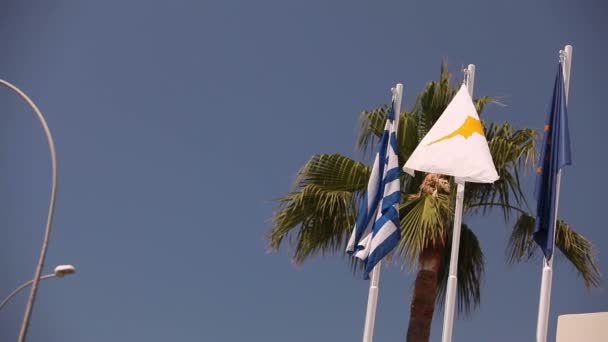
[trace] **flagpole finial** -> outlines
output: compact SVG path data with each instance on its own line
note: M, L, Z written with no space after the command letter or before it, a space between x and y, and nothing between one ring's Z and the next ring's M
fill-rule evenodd
M469 72L468 68L464 68L462 69L463 77L463 84L466 85L467 85L468 82Z

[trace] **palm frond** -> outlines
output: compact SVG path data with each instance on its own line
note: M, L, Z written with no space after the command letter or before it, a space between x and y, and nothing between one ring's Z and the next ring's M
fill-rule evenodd
M482 276L484 272L484 256L481 250L479 242L473 231L469 229L467 225L463 224L461 232L458 262L457 279L457 294L458 312L467 315L471 313L473 309L479 305L481 297L481 291L480 291ZM437 294L437 299L438 303L443 303L445 299L447 282L449 275L449 265L451 253L451 235L444 248L443 265L439 279L439 288Z
M276 251L281 245L285 238L292 237L291 242L295 246L293 258L296 263L300 263L310 256L316 253L336 252L343 249L356 219L356 203L359 192L365 189L369 175L369 168L361 163L340 155L316 155L311 158L300 171L293 191L279 200L279 210L273 217L271 230L268 235L269 248Z
M535 218L531 215L523 212L515 223L507 245L506 253L507 261L512 264L517 262L528 261L538 255L538 247L533 239L533 236L535 224Z
M320 154L312 157L300 170L296 181L296 188L305 186L309 184L314 184L330 190L357 191L361 191L365 189L369 178L370 168L364 164L339 154Z
M573 230L570 225L562 220L558 220L558 224L556 241L556 245L575 268L583 279L587 288L595 287L599 287L601 282L601 276L593 246L590 241L583 236Z
M281 200L281 210L275 215L271 232L269 238L271 249L277 249L283 240L294 228L298 228L295 238L291 242L295 245L293 257L294 262L299 264L315 253L335 252L343 249L347 238L355 222L356 217L354 205L353 193L345 191L329 191L310 183L300 191L291 194Z
M595 252L593 246L590 241L580 234L574 231L569 224L560 219L558 220L556 236L556 246L572 264L584 281L586 287L590 288L599 286L601 278ZM506 255L509 262L512 263L530 260L540 256L539 248L533 239L533 235L535 226L535 218L529 214L524 214L520 216L515 225L507 246Z
M447 234L446 222L450 222L449 216L452 211L451 197L447 194L436 194L435 196L421 192L419 196L412 196L400 205L401 229L401 238L398 248L399 253L405 257L406 263L411 268L415 267L418 257L425 247L435 245L444 244Z
M537 131L530 129L515 129L508 122L501 125L491 124L486 128L486 135L491 154L497 171L500 178L493 184L472 183L467 185L465 196L465 207L471 209L470 203L499 203L499 206L481 206L477 205L474 211L481 210L484 214L487 210L497 207L501 208L506 221L512 212L511 208L526 205L521 183L521 174L536 162L536 154L535 143L537 136Z
M416 105L413 112L418 116L418 121L419 137L423 137L437 120L456 93L456 89L453 89L450 85L451 74L449 72L446 64L442 62L440 78L439 81L430 81L425 88L417 98Z
M402 167L413 152L422 138L418 136L418 122L415 113L401 112L397 135L399 160L399 166Z
M360 151L373 151L376 141L382 137L390 106L384 106L370 111L365 111L361 114L359 134L357 146ZM413 113L401 112L399 116L399 126L397 140L398 140L399 160L399 164L402 166L416 147L419 141L417 125L417 116Z
M374 138L379 138L383 135L384 128L390 109L390 105L382 105L384 106L367 111L363 111L360 115L360 124L359 133L357 141L357 146L360 150L365 151L373 148L374 144Z
M485 96L474 100L475 107L478 114L481 115L487 105L491 103L498 104L502 104L494 97L489 96Z

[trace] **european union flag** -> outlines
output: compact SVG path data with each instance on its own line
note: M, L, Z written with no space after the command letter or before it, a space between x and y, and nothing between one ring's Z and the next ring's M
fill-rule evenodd
M537 213L534 239L541 248L547 260L552 257L554 242L554 232L557 215L557 203L558 193L557 182L558 174L564 165L571 165L571 155L564 82L561 63L559 63L553 94L552 102L544 129L541 156L537 170L537 176L535 193L537 201Z

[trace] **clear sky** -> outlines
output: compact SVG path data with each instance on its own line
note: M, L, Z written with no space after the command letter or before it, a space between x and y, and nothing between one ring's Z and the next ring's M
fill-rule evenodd
M354 147L359 112L389 102L389 88L396 82L404 82L406 110L427 81L438 78L440 62L446 58L454 72L470 62L477 65L475 94L500 96L505 107L492 106L484 112L486 121L508 121L518 127L542 127L551 94L559 48L570 42L574 47L569 111L574 165L563 174L561 216L596 244L602 269L607 271L608 236L605 217L606 126L608 4L604 0L574 1L293 1L149 1L43 1L5 0L0 3L0 76L25 89L44 111L55 136L59 159L60 189L46 272L59 263L73 263L79 270L74 277L42 283L32 322L29 341L65 342L146 341L359 341L362 334L368 282L352 275L343 256L318 257L299 268L292 265L288 247L276 254L266 254L264 238L275 206L273 200L288 191L299 167L314 153L340 153L360 158ZM0 94L0 292L2 296L33 276L42 237L50 188L50 162L46 142L36 119L16 96L3 89ZM504 249L510 227L497 215L465 219L480 237L487 263L481 306L471 317L455 322L454 341L530 341L534 338L540 279L540 261L511 267L505 264ZM375 342L404 341L414 274L394 264L383 269ZM608 311L608 295L605 289L587 291L568 263L556 263L549 335L553 339L558 314ZM24 292L0 313L0 341L15 341L27 296ZM431 341L440 340L442 313L435 315Z

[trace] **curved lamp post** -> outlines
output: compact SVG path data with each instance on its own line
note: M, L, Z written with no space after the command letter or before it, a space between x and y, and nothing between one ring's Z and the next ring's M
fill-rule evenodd
M53 139L50 130L44 117L33 101L21 90L12 84L4 80L0 79L0 84L8 88L18 94L31 108L37 116L44 130L49 146L52 164L52 186L50 203L49 207L46 227L42 246L38 263L32 283L31 289L20 331L18 342L24 342L26 337L33 306L35 301L39 283L41 278L50 236L53 219L57 187L57 165L55 148Z
M48 274L40 277L40 280L43 280L53 278L60 278L66 275L72 274L76 272L75 266L69 265L59 265L54 269L54 273ZM0 310L17 294L22 290L33 283L33 279L24 283L18 287L3 300L0 304Z

